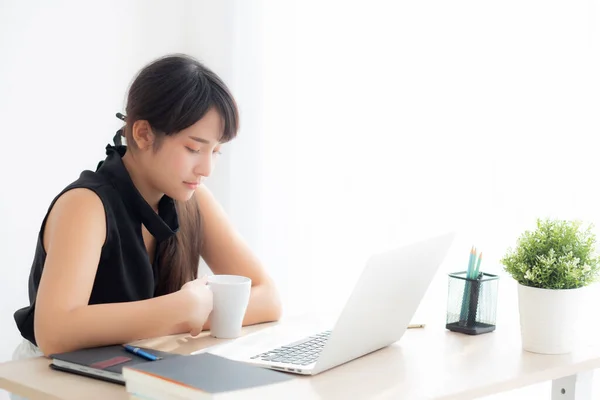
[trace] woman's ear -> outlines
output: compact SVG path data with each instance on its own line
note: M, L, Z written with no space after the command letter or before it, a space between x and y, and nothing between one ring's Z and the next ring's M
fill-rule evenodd
M149 123L145 120L138 120L134 122L132 129L132 137L136 144L138 149L143 150L147 149L152 148L155 140L155 136Z

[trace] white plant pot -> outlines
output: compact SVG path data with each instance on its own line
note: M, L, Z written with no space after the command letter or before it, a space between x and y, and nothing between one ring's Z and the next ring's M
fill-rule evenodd
M523 349L534 353L551 354L563 354L571 352L576 341L577 326L580 315L579 311L585 304L583 297L586 292L583 288L559 290L543 289L525 286L518 284L518 297L522 343Z

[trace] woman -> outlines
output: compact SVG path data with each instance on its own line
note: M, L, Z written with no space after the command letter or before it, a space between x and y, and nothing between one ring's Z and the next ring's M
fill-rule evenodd
M47 355L96 346L125 343L138 339L180 333L195 335L208 328L207 320L212 309L212 294L206 285L206 278L196 278L201 256L214 274L235 274L250 277L253 285L244 325L277 320L281 313L278 293L267 273L229 223L225 214L201 180L209 176L223 144L235 138L238 128L238 114L236 104L228 89L218 76L190 56L176 55L159 59L142 69L132 84L127 98L125 125L115 138L115 145L107 146L106 159L100 163L96 171L85 171L53 200L42 223L29 280L30 305L15 312L15 320L24 340L15 352L14 359L43 354ZM127 147L121 144L121 135L125 136Z

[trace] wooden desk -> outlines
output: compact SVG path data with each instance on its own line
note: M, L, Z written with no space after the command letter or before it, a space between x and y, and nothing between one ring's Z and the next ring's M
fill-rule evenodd
M267 388L256 392L257 398L342 399L468 399L506 391L554 379L554 399L592 399L586 391L591 389L591 371L600 367L600 341L591 333L572 354L553 356L528 353L521 349L518 314L514 311L505 314L512 323L502 322L495 332L477 336L469 336L446 331L442 320L429 324L423 329L409 329L400 341L386 348L313 377L300 377L275 389ZM0 364L0 388L33 399L127 399L124 387L49 369L47 360L42 357L28 360ZM222 342L207 336L194 339L181 335L144 341L139 343L156 349L185 354ZM244 334L264 328L268 325L244 328ZM568 385L576 385L579 393L577 398ZM566 394L560 394L560 388L567 388ZM234 392L230 398L240 398ZM279 324L292 324L293 320Z
M0 363L0 388L27 398L31 400L84 399L95 400L116 399L128 399L124 386L53 370L49 368L51 360L41 357L30 359ZM188 354L223 342L211 337L205 332L196 338L192 338L186 335L176 335L139 341L134 344L159 350L182 354ZM243 333L245 335L275 324L264 324L244 328Z

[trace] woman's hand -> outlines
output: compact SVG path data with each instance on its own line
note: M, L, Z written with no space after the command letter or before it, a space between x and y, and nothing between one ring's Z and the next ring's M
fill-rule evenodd
M213 293L207 285L207 276L202 277L186 283L181 287L181 292L186 295L187 300L190 307L190 313L188 323L191 335L196 336L200 334L213 308Z

